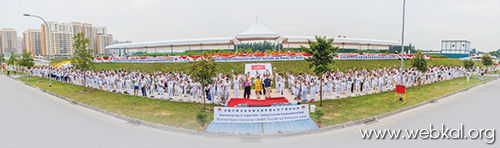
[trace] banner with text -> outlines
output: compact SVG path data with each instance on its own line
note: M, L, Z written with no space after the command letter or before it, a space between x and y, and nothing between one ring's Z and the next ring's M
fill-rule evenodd
M201 57L199 56L162 56L160 57L112 57L106 58L102 57L94 58L93 62L102 63L102 62L119 63L151 63L174 62L185 62L194 61ZM242 55L220 56L212 56L216 62L240 62L263 61L280 61L303 60L312 56L311 55L303 54L301 55ZM385 59L400 59L402 55L394 54L350 54L342 53L334 57L334 60L362 60ZM416 55L404 55L403 57L406 59L411 59ZM425 59L430 59L430 55L425 55Z
M214 115L213 122L226 123L253 123L274 122L278 122L300 120L309 119L309 105L296 105L292 106L287 106L265 107L252 107L248 108L228 107L214 107Z
M263 76L263 74L266 70L270 72L272 75L272 67L270 63L253 63L251 64L245 64L245 74L248 73L250 73L250 77L255 77L257 73ZM263 79L262 77L261 79Z

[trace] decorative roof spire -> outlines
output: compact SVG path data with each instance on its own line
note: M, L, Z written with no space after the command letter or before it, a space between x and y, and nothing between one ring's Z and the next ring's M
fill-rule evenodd
M270 30L260 23L260 22L257 15L256 18L256 19L252 26L250 27L245 31L237 35L236 38L278 38L279 36L279 34Z

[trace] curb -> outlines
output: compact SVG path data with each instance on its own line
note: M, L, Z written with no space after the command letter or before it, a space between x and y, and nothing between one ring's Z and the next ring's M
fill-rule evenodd
M424 105L433 103L439 100L458 93L467 91L472 88L481 85L497 80L499 77L459 90L452 93L448 94L414 105L391 112L375 116L370 117L363 119L335 125L324 127L318 129L306 131L299 132L281 133L276 134L246 135L239 135L223 133L214 133L202 131L180 128L158 124L133 118L118 114L102 109L83 103L62 96L49 91L38 87L17 79L4 75L7 77L43 92L59 98L68 102L72 104L81 106L85 108L99 112L104 114L110 116L126 121L132 124L145 126L166 131L173 132L181 133L200 136L206 136L224 138L234 138L238 139L255 138L276 138L297 136L304 135L319 133L341 129L358 125L365 124L382 119L398 114L405 111L419 107Z
M450 96L454 95L458 93L467 91L472 88L497 80L500 77L496 77L487 81L468 87L448 94L435 98L429 100L424 102L403 108L398 110L383 114L366 118L364 119L353 121L346 123L334 125L333 126L323 127L324 128L328 129L328 131L333 130L340 129L352 126L360 125L369 122L375 121L389 117L400 113L409 110L428 104L431 104L437 101Z

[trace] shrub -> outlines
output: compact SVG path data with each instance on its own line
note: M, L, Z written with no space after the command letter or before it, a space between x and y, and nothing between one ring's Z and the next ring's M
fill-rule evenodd
M489 55L485 55L481 57L483 65L488 66L494 65L492 64L494 63L492 59Z
M471 60L464 60L463 62L462 60L464 68L468 69L472 69L474 66L474 62Z
M317 108L313 114L315 118L318 123L321 123L321 120L324 115L325 115L324 111L325 110L321 108Z
M205 126L208 121L208 117L207 113L204 113L199 111L197 112L196 113L196 120L200 125L201 127L205 127Z
M412 60L411 58L411 63L413 67L415 67L420 71L424 72L424 74L427 70L428 66L427 67L427 62L424 55L422 54L420 50L415 54L415 56Z

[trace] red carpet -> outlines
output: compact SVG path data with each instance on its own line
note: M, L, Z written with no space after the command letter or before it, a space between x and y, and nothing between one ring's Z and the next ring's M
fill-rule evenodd
M273 97L271 98L267 98L264 100L260 100L241 98L231 98L231 99L228 104L228 107L234 107L235 105L242 104L242 108L243 106L243 104L247 104L247 107L258 106L272 106L275 102L276 104L281 103L288 103L289 101L283 97Z

